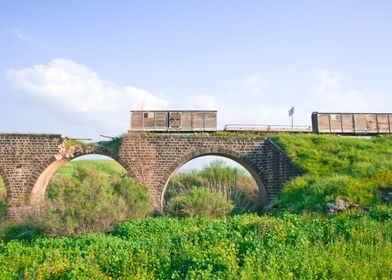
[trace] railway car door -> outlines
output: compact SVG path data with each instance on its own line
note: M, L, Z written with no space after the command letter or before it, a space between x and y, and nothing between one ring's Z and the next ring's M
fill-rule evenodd
M169 115L169 126L170 128L179 129L181 128L181 112L170 112Z

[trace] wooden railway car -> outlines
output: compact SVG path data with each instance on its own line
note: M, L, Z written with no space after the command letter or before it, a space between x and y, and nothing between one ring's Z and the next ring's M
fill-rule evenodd
M177 110L170 110L166 111L158 110L136 110L131 112L131 131L147 131L166 132L175 131L179 132L208 131L217 131L217 111L211 110L206 111L190 110L185 111Z
M315 133L328 133L345 134L358 135L381 134L392 134L392 113L328 113L312 112L312 131Z

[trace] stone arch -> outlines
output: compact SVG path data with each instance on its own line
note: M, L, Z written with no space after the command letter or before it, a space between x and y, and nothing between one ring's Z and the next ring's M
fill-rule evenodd
M77 158L80 157L93 154L102 155L109 157L114 160L123 167L127 171L129 176L132 176L132 172L128 171L122 163L121 160L115 159L113 156L106 153L102 153L99 151L94 152L80 153L73 157L63 158L58 159L55 157L51 157L48 161L41 165L37 167L33 174L34 174L33 178L31 194L30 201L30 205L35 205L45 201L47 188L54 174L64 165L68 162Z
M268 201L267 191L266 187L266 183L263 178L261 170L246 157L242 155L235 151L224 148L218 147L211 147L209 148L197 149L189 153L178 158L164 174L169 174L162 179L163 185L160 195L160 211L162 212L163 208L164 194L166 190L168 184L173 175L175 174L178 169L188 162L192 160L200 157L213 155L214 156L221 156L232 160L236 162L245 168L251 175L255 181L258 187L261 201L261 207L263 208L267 205Z

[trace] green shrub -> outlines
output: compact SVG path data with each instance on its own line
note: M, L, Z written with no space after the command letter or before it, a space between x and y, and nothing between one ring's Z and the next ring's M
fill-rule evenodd
M312 219L285 213L281 217L246 215L240 215L223 219L199 218L178 219L163 217L128 221L119 225L110 233L97 233L73 237L49 238L33 238L31 242L22 241L0 242L0 279L390 279L392 268L392 219L379 221L368 216L337 216L330 219Z
M189 192L178 196L172 199L168 204L165 209L165 211L168 215L180 217L192 217L196 216L203 217L223 217L228 215L233 208L232 203L228 202L222 194L213 192L207 188L193 187Z
M45 228L43 224L37 220L30 220L29 222L12 224L11 223L3 224L0 230L0 238L5 241L16 240L32 241L35 238L42 236L45 232Z
M199 187L204 187L214 192L221 193L225 198L227 202L231 202L235 205L231 214L237 214L259 210L260 202L259 204L258 187L253 178L243 170L229 166L224 162L220 160L215 160L200 170L196 170L186 173L175 174L169 182L164 195L164 203L165 205L169 203L171 199L178 195L189 192L194 186Z
M72 177L66 176L59 176L54 179L49 187L48 196L50 200L47 215L44 219L47 225L48 231L52 234L58 235L65 234L67 235L93 231L104 231L109 229L119 222L131 218L139 218L144 217L151 211L148 192L147 188L135 183L134 181L128 178L115 175L110 176L90 166L85 166L81 165L74 168Z

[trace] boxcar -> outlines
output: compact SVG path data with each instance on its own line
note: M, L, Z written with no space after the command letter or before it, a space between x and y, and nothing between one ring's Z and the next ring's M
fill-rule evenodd
M316 133L327 133L346 134L359 135L382 134L392 134L392 113L328 113L312 112L312 131Z
M134 111L131 111L131 131L148 131L165 132L176 131L181 132L204 131L217 131L217 111L211 110L206 111L188 110L187 111L175 110L164 111L158 110L138 110Z

